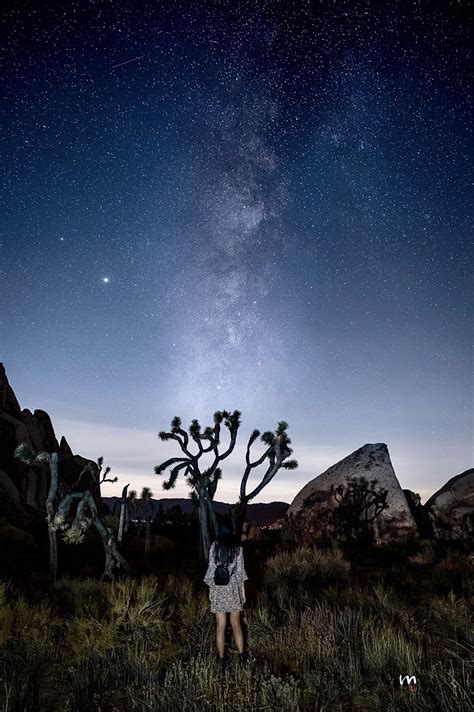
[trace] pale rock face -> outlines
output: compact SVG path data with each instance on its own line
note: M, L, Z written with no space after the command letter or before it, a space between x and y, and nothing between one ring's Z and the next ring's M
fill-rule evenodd
M469 539L474 537L474 467L452 478L426 502L425 507L428 511L433 526L434 534L437 538L450 539Z
M291 516L293 524L297 531L318 533L318 521L322 521L324 512L339 505L330 492L332 486L347 485L352 477L364 477L370 482L375 479L378 488L388 490L386 503L390 506L380 514L376 520L374 527L376 541L381 543L396 539L402 539L417 535L417 527L402 489L394 471L386 443L366 444L329 468L306 485L297 495L290 506L286 516L286 522Z

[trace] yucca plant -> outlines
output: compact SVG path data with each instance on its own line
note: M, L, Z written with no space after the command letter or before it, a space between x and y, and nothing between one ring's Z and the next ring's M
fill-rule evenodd
M234 449L238 430L240 423L240 412L236 410L232 414L225 410L214 412L214 427L207 426L203 431L197 419L192 420L189 430L189 434L198 448L198 452L194 454L189 449L189 437L187 432L181 427L182 421L177 415L172 419L170 432L160 431L159 436L162 441L176 440L185 457L172 457L154 468L155 474L162 474L168 467L173 466L170 471L169 478L163 484L163 489L168 490L175 486L179 474L183 469L187 484L191 487L191 498L198 508L200 531L200 563L202 570L206 568L212 533L216 533L217 525L217 519L213 506L213 502L218 482L221 477L222 473L219 463L229 455ZM221 425L223 421L230 434L230 444L224 452L219 453ZM210 467L203 470L200 465L200 458L207 452L214 452L214 460ZM208 442L207 446L202 445L204 441Z
M48 527L50 560L49 558L49 574L52 581L56 580L57 572L57 541L56 528L53 523L55 518L54 501L57 492L58 478L58 453L54 453L50 454L45 452L37 453L32 450L26 443L22 443L15 448L14 456L25 464L34 467L42 467L44 463L49 463L50 469L50 486L46 502L46 506Z
M101 537L105 554L105 566L103 577L114 579L114 569L121 568L128 570L128 565L117 549L112 530L105 527L98 515L97 507L89 489L82 491L68 491L56 505L58 485L58 464L59 454L55 452L51 454L46 452L36 453L25 443L21 443L14 451L15 457L31 467L39 467L46 461L50 466L50 486L46 502L46 507L50 549L50 557L49 572L51 580L55 582L57 575L57 531L61 532L63 540L69 544L78 544L83 542L87 530L93 525ZM80 474L77 482L96 481L99 487L103 482L116 482L118 478L108 478L110 466L102 473L103 456L97 459L97 468L92 462L88 462ZM70 512L75 501L77 504L76 512L72 524L70 520Z

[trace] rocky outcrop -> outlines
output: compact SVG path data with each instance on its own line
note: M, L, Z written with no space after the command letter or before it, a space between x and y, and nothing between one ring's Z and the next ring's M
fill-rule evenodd
M61 438L60 445L60 449L63 460L66 460L71 459L74 457L71 449L65 437L63 435Z
M290 506L286 516L283 531L284 536L295 536L301 540L308 543L328 534L337 534L331 521L330 514L340 505L334 494L334 488L341 486L345 489L353 477L358 481L363 476L369 483L374 480L376 490L387 490L386 502L389 506L375 518L372 527L375 541L381 543L406 539L417 535L416 524L402 489L394 471L386 443L366 444L328 469L310 482L298 493Z
M428 512L433 528L435 537L443 539L474 539L474 467L452 478L441 488L431 496L424 506Z
M28 409L22 410L6 375L4 365L0 362L0 526L10 526L25 530L34 529L37 523L36 510L44 512L50 479L48 466L44 464L35 468L27 466L14 457L15 448L21 443L25 443L38 452L59 452L59 479L61 487L66 488L76 482L88 460L78 455L74 455L65 438L58 443L51 420L47 412L37 409L33 413ZM91 489L98 501L100 494L98 486L94 484ZM44 523L44 514L40 515Z
M0 486L5 492L7 496L11 499L16 502L20 502L20 495L18 489L9 476L6 472L0 469Z
M21 409L12 388L9 384L5 371L3 363L0 363L0 412L5 412L15 417L19 414L21 414Z

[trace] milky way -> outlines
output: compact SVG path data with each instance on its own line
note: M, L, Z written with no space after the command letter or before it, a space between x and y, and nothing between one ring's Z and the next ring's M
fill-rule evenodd
M125 3L69 3L61 7L12 5L7 15L4 69L7 89L4 233L0 243L2 316L0 336L1 359L23 407L48 409L60 435L64 432L75 451L95 458L101 453L117 474L160 489L152 468L166 452L156 436L175 414L209 424L216 409L242 410L242 439L255 427L266 430L287 419L300 469L281 477L277 490L264 496L291 499L301 484L366 442L386 442L401 483L426 494L472 464L471 251L472 215L468 169L472 152L469 11L464 3L317 3ZM233 497L238 460L223 481L223 496Z

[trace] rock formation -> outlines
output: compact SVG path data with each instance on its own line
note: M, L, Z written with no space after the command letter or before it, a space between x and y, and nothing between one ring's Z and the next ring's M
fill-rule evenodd
M19 534L17 529L29 532L37 530L39 520L45 529L44 515L46 499L49 488L49 468L45 466L32 468L27 466L14 457L15 449L22 441L38 452L43 451L59 453L59 480L65 488L72 485L77 479L88 460L78 455L74 456L64 436L58 444L49 414L42 410L36 410L32 413L28 408L22 410L6 376L4 365L0 362L0 547L7 545L10 540L31 545L31 537ZM96 499L100 496L99 487L94 487L93 492Z
M428 512L433 528L435 537L445 539L474 539L474 467L458 475L453 477L433 495L429 499L424 506Z
M375 539L379 543L406 539L417 534L416 525L403 491L394 471L386 443L366 444L328 469L310 482L296 495L286 515L283 530L284 536L296 536L303 542L309 543L329 533L334 533L328 523L328 514L340 505L331 492L333 487L346 486L352 478L364 477L370 482L376 479L376 488L387 490L386 502L388 506L375 520L373 527Z

